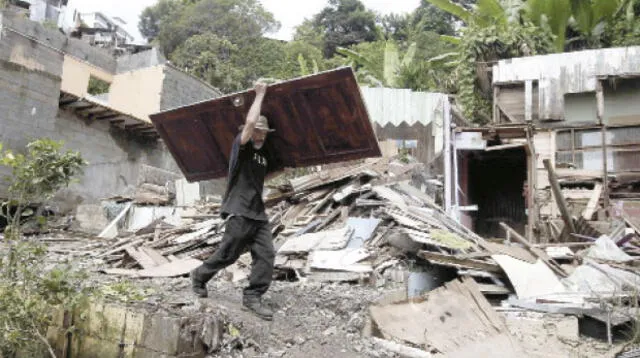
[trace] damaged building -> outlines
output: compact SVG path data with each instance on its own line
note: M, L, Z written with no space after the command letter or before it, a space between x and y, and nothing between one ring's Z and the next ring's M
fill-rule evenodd
M607 215L620 215L623 209L629 214L635 213L639 196L637 189L640 166L638 151L640 147L640 106L637 100L640 90L640 65L638 58L640 47L603 49L501 60L493 68L494 103L492 125L482 128L457 128L453 145L458 158L453 160L456 168L452 201L457 205L461 220L481 234L487 236L500 236L499 222L508 223L530 239L551 240L570 234L585 234L585 228L576 227L568 218L577 217L591 222L592 235L608 230ZM557 183L549 182L549 171L554 171ZM561 195L553 195L555 183ZM472 212L459 209L472 205ZM606 213L611 204L615 210Z
M78 150L89 163L79 181L59 195L55 201L61 211L71 210L79 205L92 205L107 197L132 193L140 182L151 178L154 185L165 185L165 181L181 177L179 169L150 122L149 115L159 111L219 96L218 90L170 65L156 50L118 57L103 49L94 47L81 40L68 37L58 31L47 29L41 25L8 11L0 15L0 129L0 140L6 149L22 151L30 140L43 137L64 141L66 149ZM0 188L0 197L6 196L4 182ZM2 175L8 174L5 168L0 168Z

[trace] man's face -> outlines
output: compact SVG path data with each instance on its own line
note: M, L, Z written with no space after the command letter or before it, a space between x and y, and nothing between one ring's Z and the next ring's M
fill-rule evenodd
M261 149L264 144L265 139L266 141L267 133L269 132L265 131L256 129L253 132L252 138L252 142L255 149Z

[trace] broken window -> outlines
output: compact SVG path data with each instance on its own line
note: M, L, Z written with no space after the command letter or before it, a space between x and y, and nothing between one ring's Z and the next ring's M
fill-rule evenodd
M602 136L601 129L597 128L590 129L571 129L558 132L556 138L556 166L590 170L602 170L603 166ZM619 128L608 128L606 136L608 172L619 172L640 171L640 134L640 127L621 127Z

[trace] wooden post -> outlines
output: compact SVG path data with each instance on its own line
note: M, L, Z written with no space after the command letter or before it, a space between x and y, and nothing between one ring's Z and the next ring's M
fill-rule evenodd
M607 132L606 125L604 121L604 94L602 86L602 82L598 79L596 87L597 113L598 120L601 126L602 147L602 151L603 175L603 205L605 212L608 212L609 206L609 194L608 175L607 142L606 134Z
M527 239L533 243L533 229L539 217L535 208L535 196L537 185L536 181L537 173L537 164L535 147L532 136L533 134L532 126L529 126L526 130L526 136L529 149L528 153L529 159L527 167L528 169L528 209L528 213L527 217L528 221L528 225L526 233Z
M532 80L526 80L525 83L525 106L524 110L525 114L525 121L528 122L532 121L532 101L533 91Z
M500 90L500 88L496 85L494 85L493 92L493 120L494 124L499 124L500 120L500 113L499 108L498 101Z
M445 211L451 216L452 196L452 186L456 186L452 179L451 156L451 122L450 105L448 97L445 97L443 108L444 116L443 124L444 138L444 153L443 157L444 163L444 195Z
M548 171L549 181L555 198L563 219L567 228L570 230L569 234L576 233L576 228L572 218L567 207L566 200L562 194L560 186L557 177L553 168L552 167L549 159L544 159L543 163L547 171Z

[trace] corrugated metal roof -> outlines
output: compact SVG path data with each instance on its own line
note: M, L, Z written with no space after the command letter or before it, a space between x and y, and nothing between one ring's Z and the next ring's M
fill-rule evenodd
M506 84L531 80L539 81L540 119L564 119L564 94L571 93L595 92L598 77L615 76L640 76L640 47L626 47L624 48L613 48L554 54L510 59L499 61L493 68L493 85Z
M389 124L397 126L404 122L410 125L417 123L426 125L435 120L438 124L442 122L444 101L447 100L447 95L440 93L416 92L406 89L380 88L360 87L371 121L383 127Z

